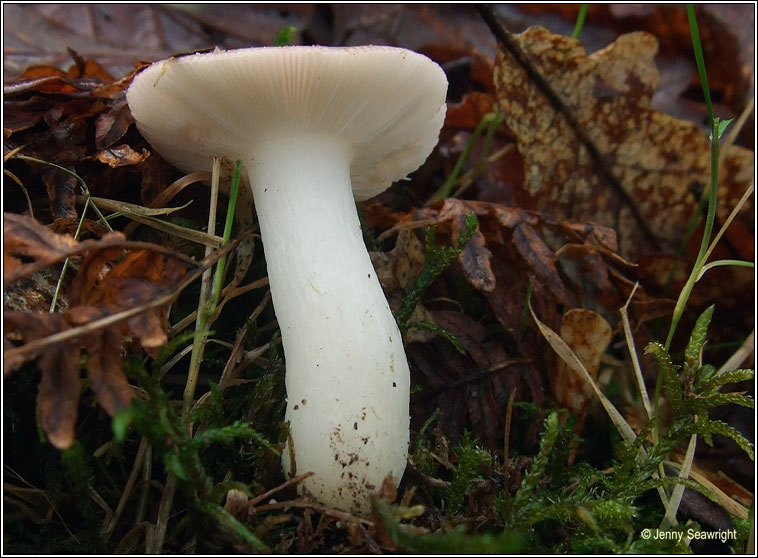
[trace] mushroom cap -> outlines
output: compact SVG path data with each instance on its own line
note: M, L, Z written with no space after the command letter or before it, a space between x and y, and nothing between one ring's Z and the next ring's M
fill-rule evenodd
M427 57L405 49L381 46L337 47L295 46L291 47L263 47L197 54L157 62L137 75L127 92L127 99L139 131L163 157L184 171L210 170L213 156L224 156L232 160L241 159L244 165L255 158L256 144L287 133L328 135L344 143L350 156L350 171L355 199L362 200L374 196L419 167L435 146L445 117L447 80L441 68Z

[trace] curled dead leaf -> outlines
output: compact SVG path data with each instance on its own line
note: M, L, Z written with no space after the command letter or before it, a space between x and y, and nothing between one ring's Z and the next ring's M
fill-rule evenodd
M125 99L115 103L109 110L98 117L95 124L95 144L98 149L104 149L109 147L122 138L131 124L134 122L131 112Z
M121 370L121 346L129 333L138 338L147 351L153 351L166 342L166 302L161 307L152 302L169 296L183 277L195 264L158 246L151 250L148 245L126 242L120 233L107 234L103 239L78 242L66 235L57 235L27 216L6 215L4 245L6 256L5 276L14 280L30 272L75 254L84 255L68 293L68 309L60 313L5 310L4 317L5 374L35 358L41 372L39 406L42 427L55 447L63 450L73 443L81 384L80 375L82 351L87 355L86 368L91 387L99 404L111 416L128 406L135 393ZM143 310L120 319L110 319L123 311L143 308ZM21 258L32 261L21 264Z
M143 148L141 152L136 151L126 144L123 144L118 146L107 148L97 152L95 156L97 160L114 168L123 166L134 165L140 163L149 157L150 153L147 149Z
M4 213L4 224L3 245L4 261L3 276L6 287L19 278L29 274L36 270L66 258L78 243L72 236L55 234L31 218L11 213Z

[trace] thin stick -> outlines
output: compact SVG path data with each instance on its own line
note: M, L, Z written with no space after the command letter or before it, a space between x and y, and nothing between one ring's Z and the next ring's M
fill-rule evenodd
M16 155L13 157L18 159L50 166L65 172L75 177L80 184L86 196L90 198L90 192L83 178L73 171L67 168L48 161L42 160L37 158L24 155ZM97 207L93 205L94 210L103 224L109 231L113 231L108 222Z
M744 205L754 190L754 183L752 181L725 221L712 241L703 259L704 262L708 261L709 257L722 236L725 232L740 210ZM703 273L702 270L698 277L698 281L702 277Z
M648 419L652 419L654 414L653 408L649 399L637 353L628 316L628 308L640 283L636 282L625 304L620 310L627 347L629 351L642 401L647 414Z
M719 168L723 165L724 160L729 149L728 148L733 145L741 131L754 109L755 101L754 97L751 97L744 109L732 126L728 135L724 140L719 158Z
M685 488L683 484L677 484L673 489L666 509L664 517L660 524L659 529L667 529L678 524L676 514L680 505ZM690 438L689 443L678 477L682 479L688 479L690 473L694 456L697 439L697 434L693 434Z
M64 261L56 286L51 302L49 310L49 313L53 313L55 310L62 285L65 275L70 263L70 257L67 257ZM90 205L90 198L87 198L78 223L74 236L74 240L78 240L87 210Z
M721 366L717 372L717 374L721 374L724 372L737 369L748 357L748 356L754 352L755 348L755 329L748 336L738 350Z
M30 217L34 218L33 208L31 200L27 189L20 179L14 174L5 168L3 171L5 175L12 179L21 189L26 199Z
M313 472L308 472L295 477L294 477L254 498L250 500L247 504L248 507L253 508L262 501L276 493L291 486L299 483L314 474Z
M177 479L173 475L169 475L165 484L159 508L157 520L151 536L146 539L146 554L160 554L163 546L168 520L177 486Z
M512 412L515 399L515 390L512 390L509 397L506 412L504 434L504 446L503 481L504 485L503 492L505 499L505 511L507 520L510 521L511 517L511 503L509 485L509 479L510 479L508 463L509 459L509 442L511 426Z
M152 446L148 444L143 462L142 475L142 488L135 512L134 517L134 525L136 526L143 522L146 513L147 505L147 501L150 493L152 473Z
M258 506L254 511L268 511L278 509L286 509L290 507L308 508L318 512L343 521L355 521L370 526L374 525L373 521L331 508L303 496L295 500L280 502Z
M123 511L136 483L137 477L142 467L145 456L147 452L148 445L147 438L142 437L134 462L132 469L125 485L118 503L113 515L103 531L103 539L106 543L113 531Z
M195 330L190 363L183 395L183 401L181 417L184 422L188 419L196 387L200 366L202 362L204 350L207 339L207 322L208 314L205 310L210 293L212 276L210 267L204 271L202 275ZM217 201L220 171L220 160L217 156L213 160L211 187L211 195L207 229L208 235L213 234L215 230ZM211 247L206 247L205 252L206 258L211 254Z

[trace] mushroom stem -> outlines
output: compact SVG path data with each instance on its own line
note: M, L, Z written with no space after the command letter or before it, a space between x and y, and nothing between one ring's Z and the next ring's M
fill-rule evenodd
M315 472L301 485L326 504L364 514L370 512L369 494L378 490L387 474L398 484L404 471L409 438L409 372L401 336L366 249L354 201L350 177L351 151L338 137L297 132L272 135L258 142L246 163L261 228L273 303L281 331L286 361L287 419L290 424L292 445L283 454L283 465L288 474ZM293 454L297 471L290 471L290 450Z

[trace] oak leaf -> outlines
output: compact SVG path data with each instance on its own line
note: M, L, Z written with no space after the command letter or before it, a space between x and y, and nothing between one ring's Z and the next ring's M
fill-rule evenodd
M658 47L656 37L644 32L624 34L609 46L588 56L578 40L553 34L541 27L532 27L513 38L516 45L498 52L495 68L497 106L509 129L517 135L517 144L524 161L525 190L539 201L538 206L552 216L581 221L595 221L618 230L622 255L638 254L641 245L669 252L677 247L697 207L698 195L710 182L710 148L706 133L693 123L682 121L649 108L659 78L654 59ZM753 152L733 145L726 152L719 183L718 218L725 219L753 178ZM743 217L752 211L750 203L742 211Z

